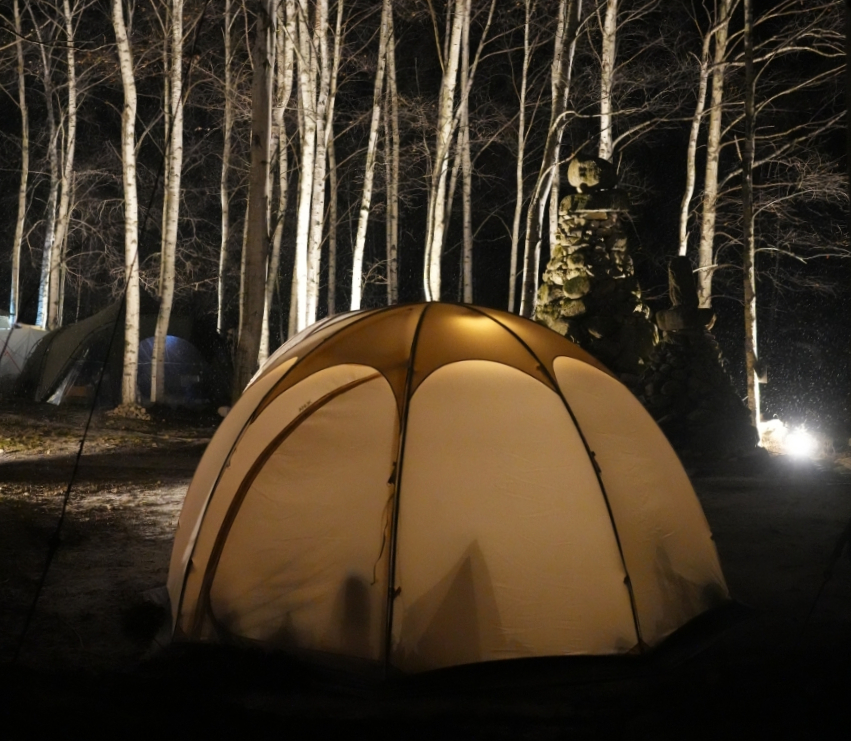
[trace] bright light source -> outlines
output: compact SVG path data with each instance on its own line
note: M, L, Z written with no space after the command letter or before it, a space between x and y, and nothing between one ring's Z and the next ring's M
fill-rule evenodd
M817 447L817 442L814 436L802 426L786 434L784 442L785 452L794 457L811 457L815 454Z

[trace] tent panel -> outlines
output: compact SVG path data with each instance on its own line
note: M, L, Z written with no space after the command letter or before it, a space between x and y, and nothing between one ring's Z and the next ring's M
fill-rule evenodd
M338 364L356 364L370 366L383 374L393 388L399 408L404 392L411 346L424 306L401 306L388 310L374 310L353 316L352 321L329 326L330 336L322 331L308 337L304 353L299 349L302 360L278 386L268 400L321 369Z
M541 325L514 314L490 308L480 307L474 307L481 313L491 318L495 322L520 337L534 355L551 369L552 362L558 357L563 356L572 357L598 368L606 373L610 373L606 367L590 354L577 345L569 341L565 341L564 337Z
M108 332L110 327L117 319L121 304L114 304L94 315L74 324L59 328L48 334L44 340L44 352L38 372L35 400L42 401L51 394L68 369L100 336ZM106 341L109 335L105 334Z
M345 312L320 320L304 329L291 337L271 354L249 382L249 385L273 371L281 364L289 362L294 353L298 356L304 356L309 349L323 340L339 331L341 327L346 325L362 317L362 312Z
M231 409L214 434L201 459L186 494L178 521L170 563L168 585L173 617L176 617L186 569L209 498L225 463L236 441L242 433L258 403L276 381L298 358L294 357L277 369L277 373L248 388L235 406Z
M377 377L336 397L309 416L277 447L249 487L228 534L211 588L210 605L217 622L231 634L260 641L271 646L314 650L378 660L382 652L387 592L387 549L383 542L390 518L388 481L398 446L398 419L394 395L384 378Z
M591 463L559 396L521 371L493 362L468 361L439 368L423 383L411 399L399 496L396 585L401 590L394 604L394 665L404 670L418 671L485 660L564 654L605 654L629 651L638 642L624 572L604 501Z
M730 598L706 518L683 467L661 430L627 388L608 375L572 358L559 358L555 364L558 381L598 462L623 548L626 566L633 586L643 641L653 646L696 615Z
M187 539L187 552L182 558L192 560L187 572L178 618L180 629L187 634L194 634L201 622L196 623L196 610L211 556L233 501L259 457L287 427L294 420L313 404L350 383L358 382L377 373L373 368L354 365L341 365L322 370L279 396L256 419L250 419L260 404L272 391L263 392L264 388L270 389L280 377L277 373L270 375L268 387L265 378L248 389L228 415L226 422L235 414L234 423L242 417L246 418L248 425L239 427L235 444L216 443L215 447L220 451L221 458L204 456L199 468L209 461L211 468L221 470L221 475L212 476L212 490L207 504L199 510L196 535ZM208 448L208 453L218 437L218 432ZM193 520L187 519L186 524L191 528ZM199 491L199 498L203 500L203 491Z
M23 369L29 356L38 342L48 333L44 330L38 327L27 325L17 325L10 328L0 328L0 379L14 379L18 377Z
M470 360L486 360L504 364L519 369L546 385L551 385L551 381L541 369L538 359L511 333L500 324L481 312L471 307L432 303L428 305L416 349L416 362L412 388L415 389L436 369L454 362Z

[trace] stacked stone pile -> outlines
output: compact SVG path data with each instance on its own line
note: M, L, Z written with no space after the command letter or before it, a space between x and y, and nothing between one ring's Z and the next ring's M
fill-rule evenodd
M577 343L626 380L637 380L657 340L656 328L650 319L650 310L642 301L641 292L627 247L627 239L621 223L622 214L628 210L628 197L621 190L570 194L561 201L557 239L537 297L535 319Z

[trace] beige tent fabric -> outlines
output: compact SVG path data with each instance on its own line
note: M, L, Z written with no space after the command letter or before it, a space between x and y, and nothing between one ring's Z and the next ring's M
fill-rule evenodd
M244 393L244 402L232 409L217 430L204 453L186 495L177 526L170 564L168 585L173 621L177 618L185 576L198 531L203 521L204 511L223 467L234 445L254 411L254 407L276 380L276 376L266 376L262 382L253 384ZM297 361L294 357L278 367L278 374L283 373Z
M396 587L402 590L394 604L394 666L413 671L495 659L562 654L600 654L626 652L638 643L623 568L596 475L560 398L546 386L514 368L492 362L468 361L448 365L432 374L412 397L404 462L398 500L399 514Z
M226 539L211 588L210 601L212 612L228 632L276 646L294 646L379 660L382 651L387 590L386 568L375 568L380 560L390 488L386 484L392 468L398 430L394 398L385 380L378 375L323 405L276 446L250 485Z
M533 656L621 654L652 647L691 618L729 598L706 520L680 463L660 431L630 393L587 353L548 329L507 313L476 307L431 303L349 313L315 325L278 350L263 366L211 441L187 494L176 537L169 576L175 635L198 640L241 639L268 646L368 660L413 672L482 661Z
M572 358L560 358L554 363L558 382L597 461L620 539L635 596L642 639L653 646L693 617L729 599L717 554L707 521L689 480L676 455L659 428L633 395L620 382Z
M180 630L186 632L198 630L203 626L205 635L212 631L212 626L205 618L204 610L196 611L202 590L205 600L215 570L214 551L217 542L222 546L221 531L235 498L261 455L266 451L278 435L303 411L309 410L316 401L335 392L341 387L376 374L372 368L346 365L329 368L312 376L275 399L274 403L242 430L223 467L220 459L217 465L212 459L211 466L219 465L222 469L215 487L203 507L202 524L193 523L196 534L188 545L191 563L186 572L184 585L179 584L174 570L170 570L169 591L174 605L174 594L178 595L178 623ZM253 412L257 402L248 399L246 404L239 403L225 419L226 423L234 413L241 414L245 408ZM203 496L203 489L198 489L197 499L190 501L194 483L193 479L184 509L188 506L201 509L197 503ZM178 528L193 529L189 517L185 518L182 511ZM189 616L193 616L191 625L186 622ZM273 384L276 379L273 374L269 379ZM217 431L211 447L219 436ZM203 457L199 470L205 466ZM171 560L175 560L176 547ZM257 395L262 398L262 388Z

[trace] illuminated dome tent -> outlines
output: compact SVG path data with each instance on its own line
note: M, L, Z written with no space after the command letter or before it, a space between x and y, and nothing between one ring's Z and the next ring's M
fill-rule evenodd
M562 655L614 655L647 651L697 615L730 600L706 519L681 464L659 429L629 391L593 358L555 332L508 313L469 306L429 303L344 314L309 328L280 349L260 370L214 436L189 487L178 525L168 579L175 638L240 641L291 651L364 659L409 673L500 659Z

